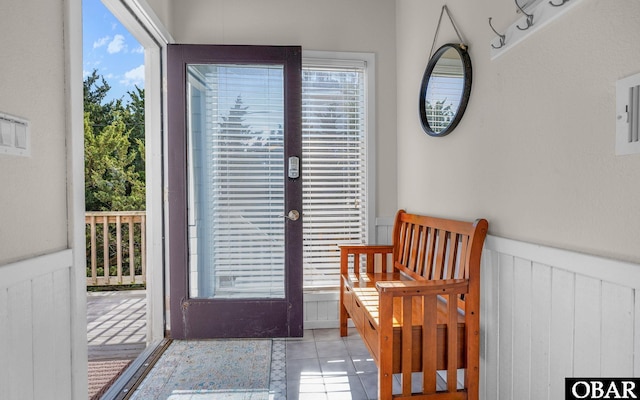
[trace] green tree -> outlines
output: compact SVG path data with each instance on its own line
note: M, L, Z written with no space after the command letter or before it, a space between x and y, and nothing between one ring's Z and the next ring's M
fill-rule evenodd
M84 79L85 139L85 198L87 211L101 211L112 210L117 211L140 210L145 209L144 91L136 86L134 91L128 91L129 100L126 104L120 99L105 102L110 87L106 80L95 71Z
M85 112L84 126L85 130L85 194L87 210L96 211L116 210L120 211L139 210L144 209L145 199L145 185L135 168L134 162L137 154L136 150L130 148L129 134L130 134L121 118L115 117L114 121L96 134L92 128L89 113Z
M134 161L135 170L138 172L140 178L144 183L145 177L145 104L144 90L136 86L134 91L128 91L129 100L124 108L123 119L125 124L130 131L129 139L130 143L130 148L136 150L136 155Z
M84 109L85 113L89 113L89 119L94 129L98 128L102 128L110 124L113 120L115 111L123 109L122 100L113 100L105 103L105 99L111 87L102 76L98 75L97 70L93 70L92 74L86 77L83 83L84 95Z

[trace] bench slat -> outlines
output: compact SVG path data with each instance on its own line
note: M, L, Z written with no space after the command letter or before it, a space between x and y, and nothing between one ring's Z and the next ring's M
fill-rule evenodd
M436 259L434 268L434 272L431 279L443 279L443 271L445 255L447 240L447 231L443 230L439 230L437 238L437 252L435 256Z
M469 277L469 264L470 263L466 262L468 254L468 243L469 237L467 236L463 236L462 238L461 249L460 259L464 261L462 264L464 268L462 271L465 277Z
M427 247L429 231L428 227L421 227L421 237L419 242L417 246L418 252L418 258L417 263L418 267L416 271L418 275L424 277L424 271L426 270L425 265L425 256Z
M456 262L458 254L457 255L458 243L458 235L455 233L449 233L448 251L446 251L448 260L447 261L446 273L443 279L452 279L458 275L455 274L457 265Z
M423 314L423 324L422 328L423 336L423 344L422 348L425 349L422 354L423 360L424 370L429 371L436 370L437 364L437 311L436 297L429 297L424 299ZM423 383L424 393L429 394L436 392L436 374L423 374Z
M428 253L427 262L425 269L426 269L423 275L426 279L437 279L433 271L433 266L435 258L436 250L435 252L436 246L436 236L435 229L430 227L429 245L427 249Z
M413 323L411 316L413 312L413 297L402 297L403 302L402 307L403 312L402 331L402 343L401 347L402 351L402 362L401 366L402 380L402 389L403 395L410 395L412 390L411 383L412 365L413 343L412 339L413 333Z
M455 327L457 326L457 319L456 317L458 312L457 305L457 301L455 300L453 295L449 295L448 304L448 317L449 317L447 325L448 343L458 343L457 335L458 331ZM447 368L447 381L448 391L451 392L455 391L457 387L457 367L451 363L448 363ZM447 346L448 350L448 360L457 360L457 346Z

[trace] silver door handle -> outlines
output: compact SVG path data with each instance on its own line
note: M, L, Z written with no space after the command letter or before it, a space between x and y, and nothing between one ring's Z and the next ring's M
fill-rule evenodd
M287 215L282 215L280 216L288 219L292 221L296 221L300 218L300 214L299 211L295 210L291 210Z

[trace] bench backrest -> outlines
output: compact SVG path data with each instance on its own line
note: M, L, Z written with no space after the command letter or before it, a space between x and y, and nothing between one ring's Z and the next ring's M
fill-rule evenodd
M467 222L410 214L401 209L397 214L394 226L393 237L394 252L393 257L393 265L395 269L415 279L441 280L450 279L467 279L471 276L479 276L480 258L483 244L488 228L488 222L483 219L479 219L474 222Z

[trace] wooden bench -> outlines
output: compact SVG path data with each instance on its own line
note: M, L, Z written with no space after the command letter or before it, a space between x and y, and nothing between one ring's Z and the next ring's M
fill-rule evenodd
M410 214L401 209L396 216L393 232L393 244L381 246L341 246L340 335L346 337L348 317L352 320L378 367L378 398L382 400L393 399L478 399L479 365L480 268L481 254L489 223L482 218L470 223ZM401 383L398 389L402 394L393 394L393 374L399 374ZM464 375L462 387L458 387L459 373Z

